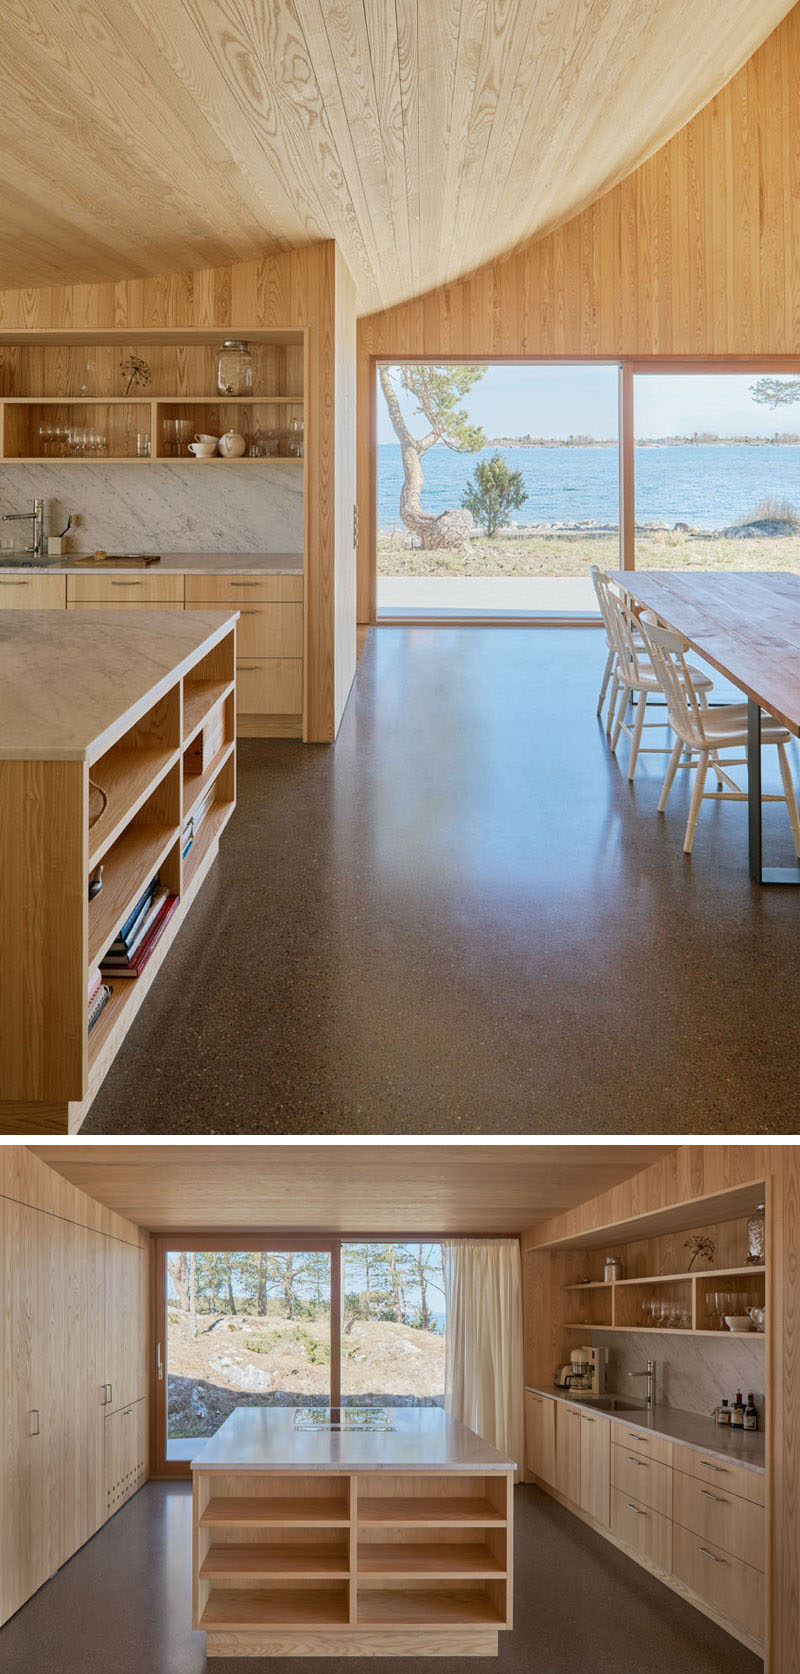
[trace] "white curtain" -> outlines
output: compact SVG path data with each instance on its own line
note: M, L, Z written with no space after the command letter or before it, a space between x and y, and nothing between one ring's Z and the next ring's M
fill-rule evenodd
M445 1406L452 1415L516 1462L520 1475L523 1462L523 1361L521 1263L519 1241L510 1240L461 1240L446 1244L446 1367Z

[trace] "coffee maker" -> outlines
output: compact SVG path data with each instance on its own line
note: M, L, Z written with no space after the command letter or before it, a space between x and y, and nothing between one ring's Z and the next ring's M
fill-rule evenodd
M593 1396L600 1396L606 1393L608 1350L604 1347L587 1346L580 1350L581 1359L587 1364L586 1382L585 1387Z

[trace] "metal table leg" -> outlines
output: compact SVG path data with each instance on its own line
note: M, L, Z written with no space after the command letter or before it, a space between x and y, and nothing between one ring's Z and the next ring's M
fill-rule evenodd
M752 698L747 699L747 776L749 872L752 879L761 884L800 884L800 862L796 868L764 867L762 856L762 785L761 762L761 708Z

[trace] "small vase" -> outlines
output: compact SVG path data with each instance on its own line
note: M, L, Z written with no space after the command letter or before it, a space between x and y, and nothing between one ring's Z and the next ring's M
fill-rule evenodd
M748 1217L746 1225L748 1252L747 1260L749 1264L758 1265L763 1265L765 1261L765 1203L758 1204L753 1213Z

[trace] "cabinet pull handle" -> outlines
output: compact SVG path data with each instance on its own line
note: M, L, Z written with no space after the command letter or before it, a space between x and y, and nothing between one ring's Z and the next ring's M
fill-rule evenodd
M259 580L232 580L228 583L232 587L250 587L259 585Z
M723 1474L728 1474L727 1468L719 1465L709 1460L701 1459L700 1463L716 1472Z
M631 1502L627 1502L628 1508L635 1512L638 1516L646 1516L645 1512Z
M40 1409L31 1409L31 1416L35 1416L36 1422L36 1429L31 1432L32 1436L38 1436L40 1433Z
M581 1415L582 1421L591 1423L595 1423L595 1419L590 1415L583 1413Z
M246 672L258 672L258 667L255 665L249 665L237 664L237 673Z
M23 578L15 579L4 579L0 581L0 585L7 586L24 586L28 584L27 579Z
M647 1462L630 1455L627 1456L628 1461L642 1468L649 1468Z
M629 1432L629 1439L633 1439L641 1443L648 1443L648 1438L642 1436L635 1432Z
M112 586L121 587L128 587L141 585L141 579L130 579L126 580L118 579L112 579L111 584Z
M702 1545L698 1550L717 1564L723 1564L727 1561L715 1554Z
M113 1386L110 1382L107 1386L109 1392L108 1399L108 1404L111 1404L113 1401Z
M156 1346L157 1377L159 1381L163 1381L163 1365L161 1347L161 1342L159 1341Z
M707 1498L715 1503L723 1504L728 1502L724 1501L718 1496L705 1489L700 1489L700 1495Z

